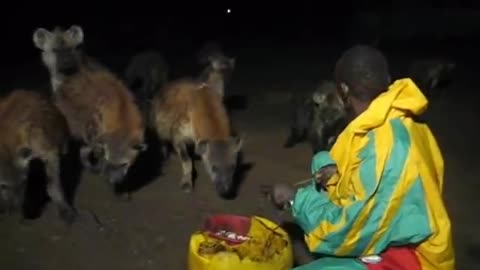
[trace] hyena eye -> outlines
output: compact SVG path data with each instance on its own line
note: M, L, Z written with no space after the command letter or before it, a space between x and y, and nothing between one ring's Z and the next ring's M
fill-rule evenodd
M8 190L9 189L9 185L4 183L0 183L0 190Z
M213 173L217 173L218 171L218 167L216 166L212 166L212 171Z

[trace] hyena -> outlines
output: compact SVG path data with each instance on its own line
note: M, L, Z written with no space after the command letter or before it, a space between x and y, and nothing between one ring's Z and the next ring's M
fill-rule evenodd
M214 41L207 41L201 48L197 53L197 60L198 64L202 66L206 66L210 64L210 59L209 59L212 55L216 55L223 54L222 49L220 44Z
M167 63L164 57L160 52L154 51L143 51L133 56L125 71L125 77L128 88L133 91L141 110L146 115L148 115L149 106L155 91L159 89L167 82L169 70Z
M187 145L195 144L195 151L201 158L206 170L214 184L217 192L222 197L228 196L232 190L233 182L233 175L236 169L238 153L241 149L243 140L239 137L231 135L231 128L229 119L221 97L211 89L209 85L193 79L180 79L169 83L155 96L153 102L151 119L158 135L160 140L170 142L181 159L183 174L180 183L182 189L186 192L191 192L193 188L192 178L193 162L187 151Z
M316 89L306 97L301 97L294 99L292 119L289 137L283 147L290 148L302 141L307 140L310 142L313 153L324 150L329 150L333 145L338 135L346 125L346 116L343 103L337 94L336 85L333 81L329 81L325 80L320 83Z
M433 97L437 94L441 94L435 91L451 81L453 77L453 72L456 67L456 63L452 61L444 59L427 59L413 62L410 67L407 74L417 85L427 97Z
M208 57L209 61L209 65L205 68L200 76L200 81L207 83L210 87L212 89L216 92L223 98L225 95L225 85L229 80L234 69L235 65L235 58L230 58L222 54L213 54Z
M23 203L30 161L37 159L41 160L44 164L47 177L47 192L52 201L58 206L60 216L66 223L72 223L76 215L76 211L67 202L61 185L60 174L60 161L62 156L66 154L69 136L68 126L62 114L48 98L38 93L21 89L16 89L5 97L0 99L0 128L2 132L0 139L0 211L17 211Z
M50 72L54 99L57 106L64 115L73 138L82 142L80 153L82 163L84 167L90 170L107 176L112 184L122 181L140 152L146 150L147 146L144 142L144 121L131 93L123 82L106 68L93 62L91 58L84 56L78 48L83 42L83 31L81 27L75 25L66 30L56 28L53 32L40 28L35 31L33 37L34 43L42 52L43 62Z
M284 144L284 148L290 148L294 146L298 143L305 141L307 139L308 129L313 120L313 116L314 106L312 97L312 93L308 93L308 95L297 94L292 96L291 103L290 128L288 137Z

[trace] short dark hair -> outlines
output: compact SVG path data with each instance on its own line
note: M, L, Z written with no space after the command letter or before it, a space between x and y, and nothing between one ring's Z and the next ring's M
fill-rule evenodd
M390 76L388 63L385 56L378 50L370 46L364 45L356 45L345 51L336 64L335 69L335 75L337 82L345 82L350 89L350 94L356 98L363 101L371 101L387 89L390 83Z

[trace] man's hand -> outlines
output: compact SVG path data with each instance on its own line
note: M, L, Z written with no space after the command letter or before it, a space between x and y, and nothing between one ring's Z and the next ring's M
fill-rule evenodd
M317 184L321 189L326 190L326 188L328 181L337 171L337 166L335 165L329 165L319 169L315 174L314 176Z
M289 208L291 199L293 201L296 191L296 190L293 186L286 184L277 184L273 185L261 185L261 192L273 203L275 207L281 210L285 210Z

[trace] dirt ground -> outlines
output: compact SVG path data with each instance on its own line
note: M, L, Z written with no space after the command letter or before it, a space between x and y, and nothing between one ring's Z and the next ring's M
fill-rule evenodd
M233 111L232 118L236 129L245 137L244 154L247 171L234 200L223 200L216 195L213 185L206 176L201 163L197 161L198 176L193 194L185 194L178 188L181 170L179 159L174 156L163 164L161 177L136 190L130 202L120 201L113 196L112 189L103 178L84 174L76 193L75 204L83 218L71 227L66 227L58 218L55 208L50 203L40 217L20 223L14 218L0 220L0 270L52 270L61 269L80 270L112 269L121 270L186 269L187 250L190 234L198 229L207 215L222 213L263 216L278 222L289 217L276 212L259 194L259 185L264 183L285 182L294 182L308 177L311 153L308 145L303 144L291 149L282 148L287 135L290 108L287 99L289 94L308 90L319 80L329 76L335 59L339 54L338 49L300 48L278 51L265 47L237 50L237 69L227 90L231 95L237 95L236 106L246 100L246 107ZM474 126L478 123L479 108L474 97L472 73L467 71L475 66L469 57L458 58L459 68L457 79L442 100L432 101L426 117L443 150L446 167L446 179L445 198L452 220L457 257L457 269L473 269L480 264L476 254L480 249L479 220L477 214L479 203L477 176L480 172L477 137ZM408 62L407 52L387 51L394 72L400 73ZM101 231L97 226L90 212L94 212L105 228ZM148 160L154 164L160 164L154 160Z

